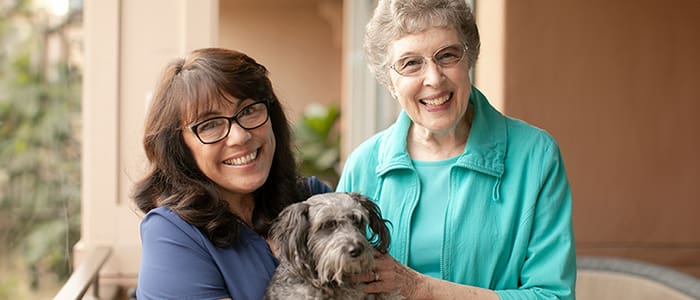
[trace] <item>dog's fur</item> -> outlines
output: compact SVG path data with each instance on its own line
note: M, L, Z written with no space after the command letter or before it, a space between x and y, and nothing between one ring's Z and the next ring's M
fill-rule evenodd
M364 299L367 295L362 291L355 288L350 281L350 275L371 272L374 263L373 248L385 254L390 242L387 221L382 218L378 207L369 198L357 193L326 193L312 196L304 202L296 203L283 210L271 229L271 238L276 245L280 263L269 284L264 299ZM367 226L371 231L370 239L367 238Z

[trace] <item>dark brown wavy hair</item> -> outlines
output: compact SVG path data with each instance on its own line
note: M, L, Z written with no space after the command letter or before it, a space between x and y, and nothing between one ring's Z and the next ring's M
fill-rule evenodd
M217 48L206 48L193 51L188 57L176 59L166 66L157 85L146 117L143 143L149 166L148 174L136 184L133 197L138 208L145 213L158 206L167 206L187 222L199 228L218 247L234 246L240 234L242 223L240 218L229 211L227 203L222 199L215 184L201 172L183 138L182 131L187 122L191 122L195 111L214 106L221 101L231 101L230 97L268 101L270 120L276 141L274 156L267 182L254 192L255 204L252 220L254 230L266 238L272 222L287 205L306 199L310 192L299 178L291 143L291 129L282 107L272 88L267 69L245 54L232 50Z

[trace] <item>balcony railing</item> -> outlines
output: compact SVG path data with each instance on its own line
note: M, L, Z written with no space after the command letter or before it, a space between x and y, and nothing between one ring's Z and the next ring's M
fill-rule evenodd
M96 299L113 299L117 293L117 289L106 291L100 291L99 278L99 272L102 267L110 256L112 251L111 247L97 247L88 252L87 257L75 270L71 275L67 281L54 298L54 300L73 300L82 299L91 288L90 294L85 298Z

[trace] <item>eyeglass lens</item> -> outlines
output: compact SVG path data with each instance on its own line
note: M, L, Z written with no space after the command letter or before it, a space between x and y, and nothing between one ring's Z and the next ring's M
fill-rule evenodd
M225 138L229 134L232 123L234 120L242 129L251 130L259 127L266 123L269 117L267 106L264 102L257 102L244 107L231 117L217 117L206 120L192 126L193 130L202 143L207 144L215 143Z
M409 56L398 59L391 67L391 68L401 75L406 76L413 76L421 74L428 63L426 58L422 56ZM466 50L463 45L452 45L437 50L431 59L438 65L445 68L454 66L462 60L465 54Z

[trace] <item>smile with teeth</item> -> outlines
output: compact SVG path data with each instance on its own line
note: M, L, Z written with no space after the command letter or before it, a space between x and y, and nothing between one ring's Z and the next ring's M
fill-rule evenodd
M451 93L446 95L445 96L433 99L423 99L420 101L424 104L434 106L438 106L443 104L446 102L450 99L452 94Z
M229 165L237 166L242 165L244 165L253 161L256 159L258 153L256 151L244 156L226 160L222 163Z

